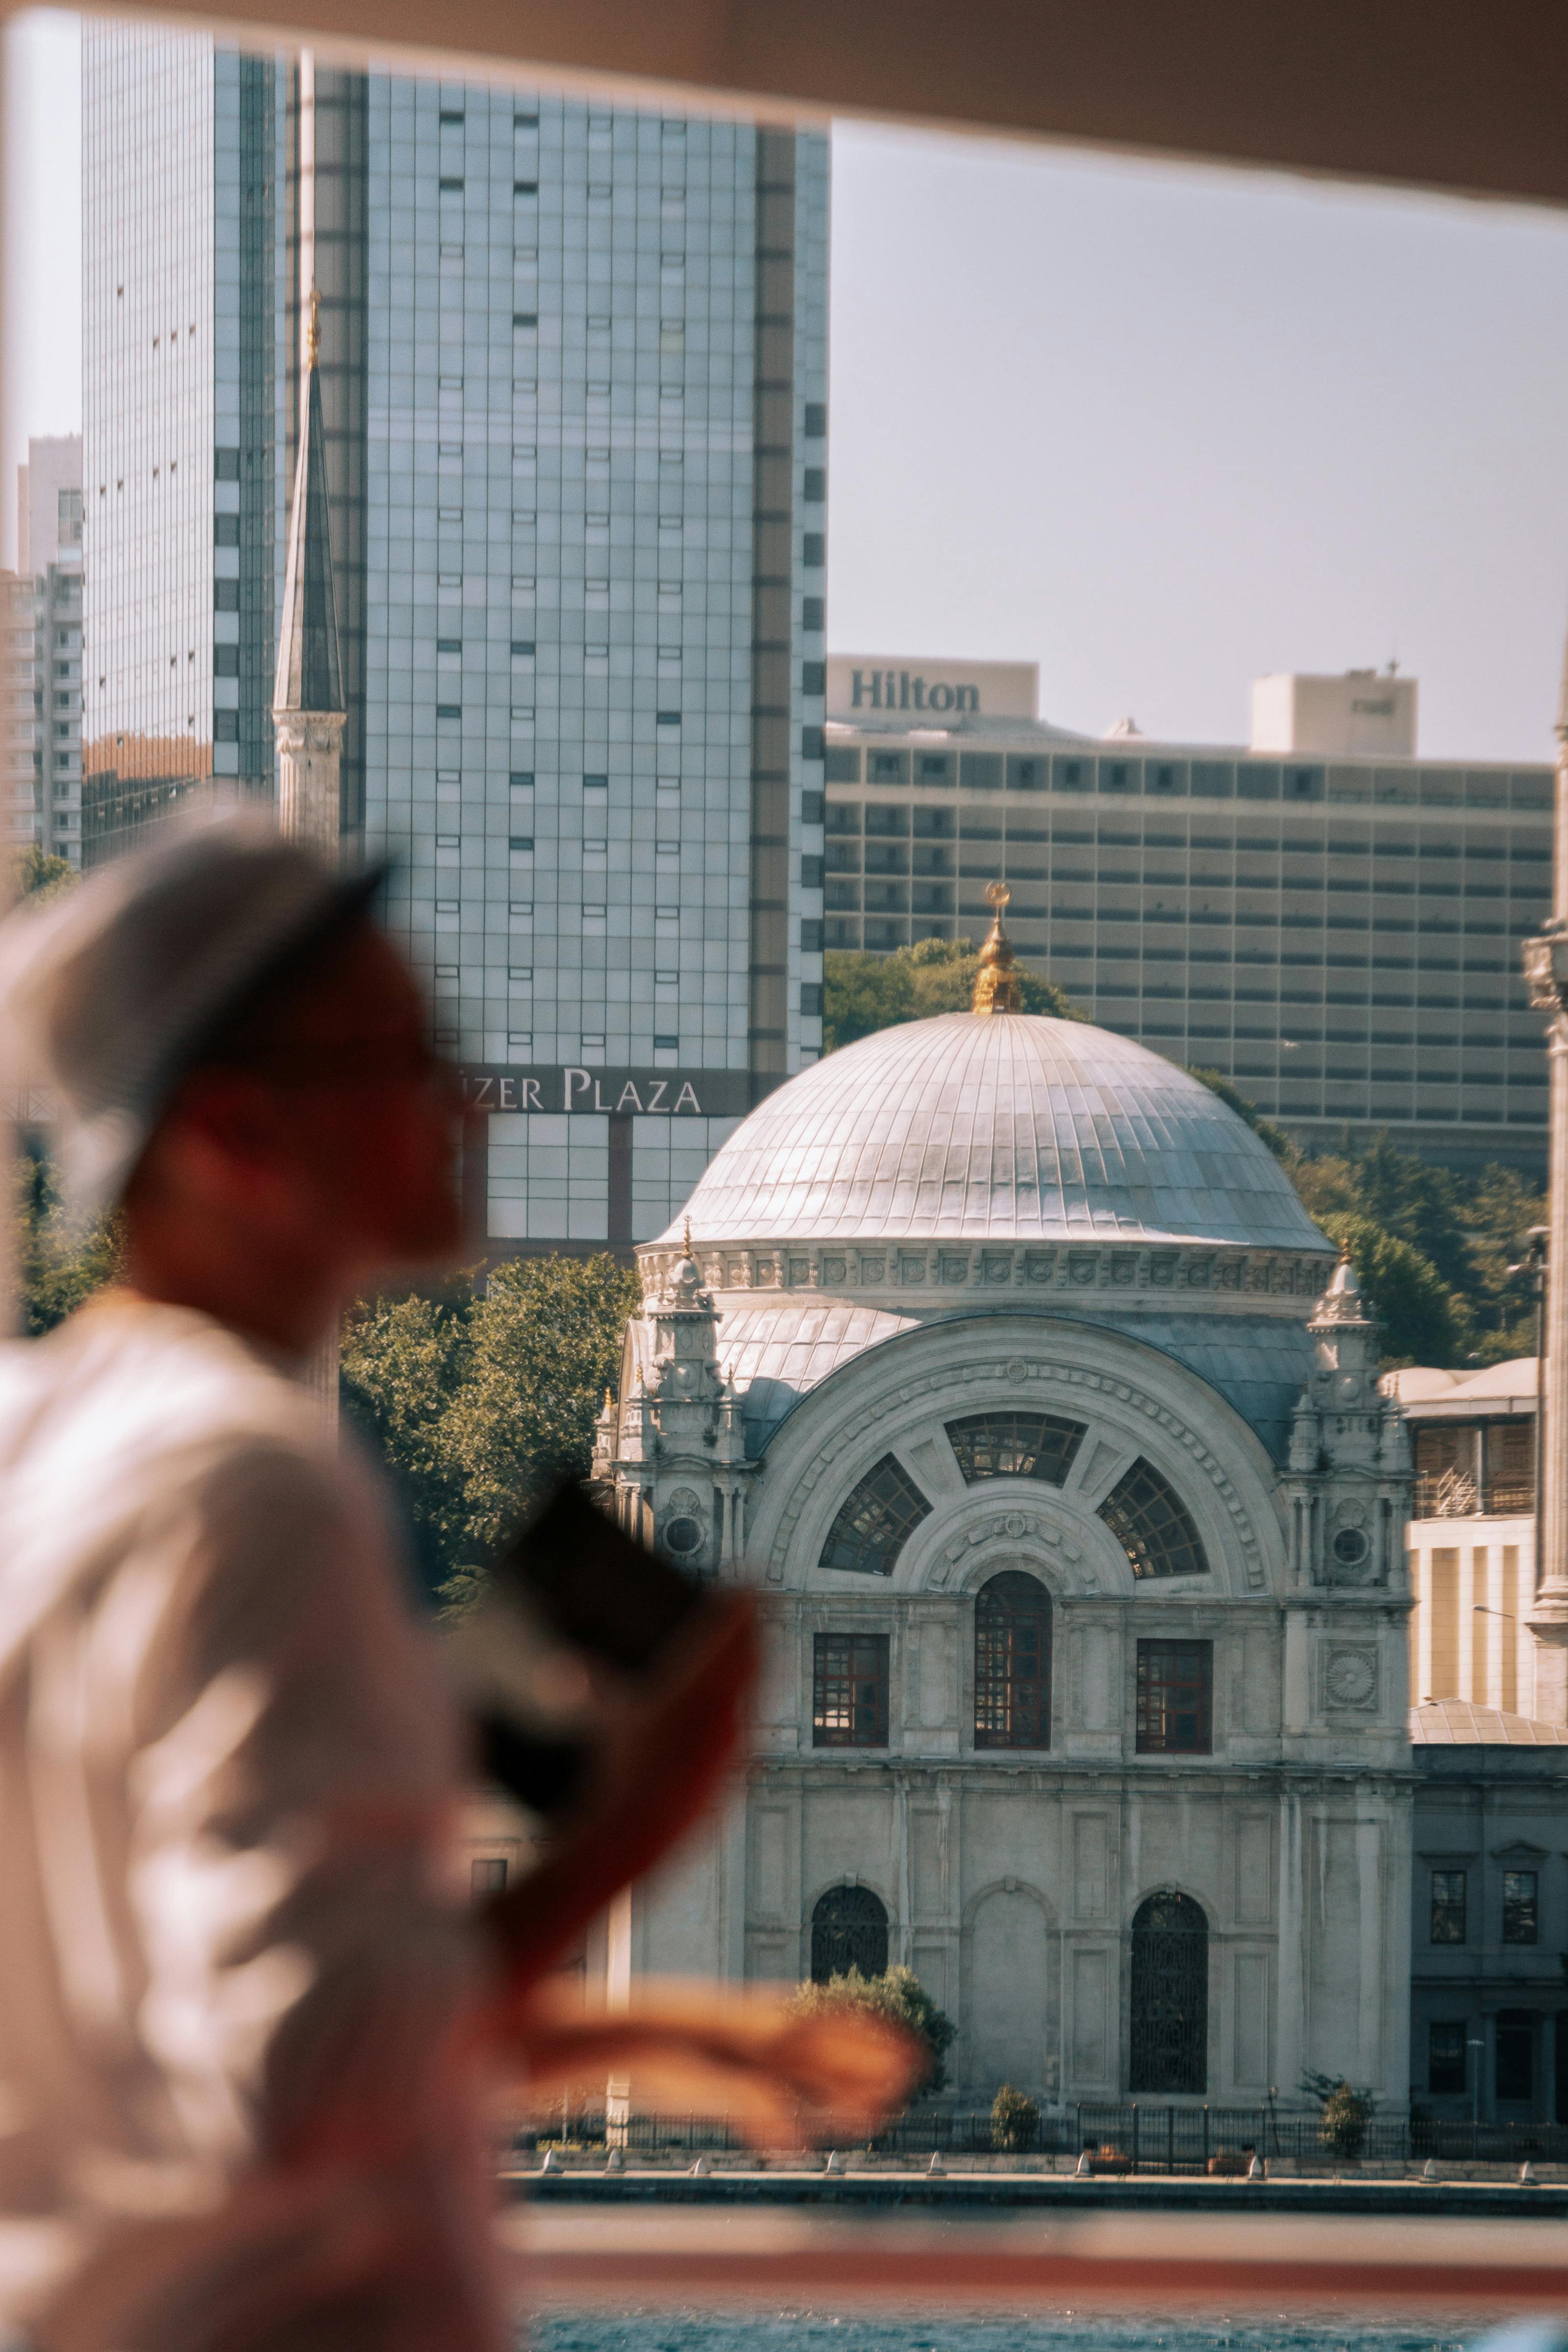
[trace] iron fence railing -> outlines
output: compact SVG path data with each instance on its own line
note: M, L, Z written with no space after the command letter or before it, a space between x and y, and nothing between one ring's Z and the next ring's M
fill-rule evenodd
M1229 2168L1250 2153L1327 2170L1351 2163L1405 2165L1423 2162L1568 2163L1568 2126L1371 2117L1355 2148L1326 2140L1318 2116L1273 2109L1133 2101L1071 2104L1041 2108L1032 2127L998 2147L990 2113L915 2108L866 2145L872 2155L916 2158L943 2155L1091 2156L1096 2171L1144 2175L1204 2173L1215 2164ZM750 2145L739 2129L723 2118L639 2114L608 2130L603 2107L560 2111L516 2131L512 2146L518 2154L562 2147L591 2153L618 2147L627 2155L741 2153Z
M1413 1515L1418 1519L1477 1517L1529 1517L1534 1508L1534 1494L1531 1480L1510 1476L1479 1480L1466 1473L1451 1470L1440 1474L1417 1475Z

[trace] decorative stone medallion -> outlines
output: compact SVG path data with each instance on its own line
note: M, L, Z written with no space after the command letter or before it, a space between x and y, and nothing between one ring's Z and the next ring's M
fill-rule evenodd
M1335 1707L1363 1711L1375 1707L1377 1693L1377 1657L1374 1650L1365 1647L1333 1649L1327 1654L1324 1673L1324 1689L1329 1703Z

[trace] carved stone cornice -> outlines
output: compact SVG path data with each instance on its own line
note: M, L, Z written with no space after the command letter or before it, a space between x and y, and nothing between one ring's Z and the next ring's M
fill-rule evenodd
M972 1297L998 1304L1009 1296L1068 1301L1105 1297L1235 1307L1264 1300L1297 1302L1309 1312L1317 1306L1333 1263L1333 1251L1278 1250L1191 1242L1166 1244L1093 1239L1050 1242L906 1240L692 1244L706 1286L715 1293L874 1297L906 1307ZM684 1253L678 1244L645 1247L637 1253L646 1295L662 1292Z

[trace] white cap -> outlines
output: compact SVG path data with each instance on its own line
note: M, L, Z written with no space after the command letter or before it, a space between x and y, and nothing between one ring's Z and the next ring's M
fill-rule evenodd
M171 825L152 846L110 864L45 904L23 904L0 925L0 1053L10 1086L49 1096L51 1130L68 1209L84 1218L104 1212L117 1201L179 1083L223 1033L306 956L367 909L384 869L340 874L302 846L281 840L273 820L257 812Z

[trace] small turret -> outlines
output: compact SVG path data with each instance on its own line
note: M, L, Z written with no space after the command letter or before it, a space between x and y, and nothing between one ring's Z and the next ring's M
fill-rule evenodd
M1315 1347L1315 1364L1293 1413L1288 1466L1293 1507L1292 1547L1299 1582L1316 1585L1369 1586L1388 1584L1398 1565L1410 1491L1410 1450L1402 1409L1378 1385L1378 1327L1363 1298L1349 1255L1343 1253L1309 1327Z

